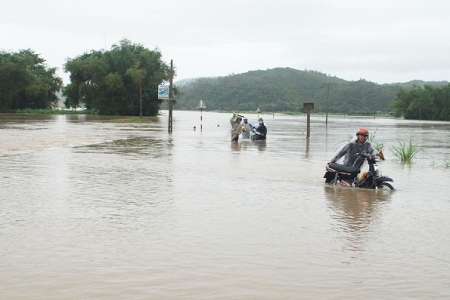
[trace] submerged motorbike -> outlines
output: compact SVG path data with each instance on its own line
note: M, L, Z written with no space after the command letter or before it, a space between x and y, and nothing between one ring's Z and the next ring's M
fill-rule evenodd
M252 130L250 136L250 137L252 141L263 140L260 137L260 133L258 131Z
M266 140L263 138L262 138L261 134L257 129L259 128L255 126L252 126L252 129L250 133L250 137L252 141Z
M367 160L369 167L369 172L364 172L359 176L360 172L360 168L346 166L336 163L328 163L326 166L326 172L324 176L325 180L325 183L334 184L334 185L339 184L342 186L363 188L368 189L387 189L394 190L394 188L390 182L394 182L391 178L386 176L382 176L381 172L378 167L375 157L369 156L371 155L357 154L362 157L363 157Z

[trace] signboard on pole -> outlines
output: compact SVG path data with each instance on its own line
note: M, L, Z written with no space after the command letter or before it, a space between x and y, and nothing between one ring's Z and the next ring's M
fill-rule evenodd
M158 85L158 99L163 100L169 100L169 85Z
M203 100L200 100L200 102L198 106L199 109L205 109L206 107L206 106Z
M303 103L303 109L307 111L312 110L314 110L314 103Z

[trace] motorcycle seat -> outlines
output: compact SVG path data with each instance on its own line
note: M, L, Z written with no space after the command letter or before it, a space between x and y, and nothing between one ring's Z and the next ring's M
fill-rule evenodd
M360 170L358 168L350 166L346 166L341 164L335 163L329 163L329 167L339 172L354 173L359 173Z

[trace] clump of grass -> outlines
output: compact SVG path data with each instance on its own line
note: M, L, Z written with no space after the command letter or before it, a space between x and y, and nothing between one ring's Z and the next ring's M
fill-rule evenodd
M384 148L384 144L382 143L374 142L373 144L374 148L378 151L382 150Z
M430 165L431 167L435 168L439 167L438 166L434 159L433 159L432 163Z
M406 145L406 142L399 142L400 146L399 147L393 146L391 147L391 151L398 160L402 163L411 163L413 159L419 152L423 151L423 148L419 147L418 146L413 144L411 140L410 140L408 145Z
M378 126L374 131L369 134L368 140L371 141L375 149L378 151L382 150L384 148L384 144L375 141L376 133L378 130Z
M446 158L444 161L444 168L448 168L446 169L450 168L450 158Z

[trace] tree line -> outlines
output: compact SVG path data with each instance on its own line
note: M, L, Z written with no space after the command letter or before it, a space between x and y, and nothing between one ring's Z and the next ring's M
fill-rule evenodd
M255 111L259 108L266 112L302 112L304 102L314 102L316 112L323 112L366 115L378 113L389 113L392 109L391 105L401 87L405 89L413 85L408 83L388 84L381 85L361 79L357 81L348 81L315 71L307 70L302 71L289 68L276 68L268 70L251 71L246 73L214 78L200 78L184 84L180 88L181 95L178 99L176 107L180 109L196 109L200 100L205 101L207 109L216 110L249 111ZM417 85L424 84L424 81L413 81ZM436 82L435 85L442 85L442 82Z
M64 88L63 93L67 98L65 103L66 107L78 107L82 104L88 109L104 115L156 115L162 102L158 97L157 93L159 84L169 81L171 71L169 66L162 61L162 53L157 49L151 51L138 44L133 43L126 39L121 41L119 45L113 45L110 51L101 50L83 54L73 59L69 59L65 65L65 72L70 72L70 83Z
M64 66L64 71L70 73L70 83L64 86L61 78L56 75L56 68L46 67L45 60L31 50L21 50L16 53L0 51L0 112L9 112L26 108L37 109L52 109L58 102L57 92L61 91L66 99L64 103L67 108L74 108L83 107L98 114L109 115L138 115L142 114L153 116L157 114L162 100L158 99L157 91L159 84L169 81L171 74L170 67L162 61L162 54L158 49L152 50L147 49L140 44L136 44L124 39L117 45L113 45L110 50L93 50L88 53L84 53L74 58L68 58ZM174 95L178 91L174 89Z
M63 83L62 79L55 75L57 70L56 68L50 68L45 65L45 60L32 50L28 49L13 53L2 51L0 53L0 112L6 112L28 108L43 109L51 107L57 103L59 99L56 94L63 87Z
M368 114L393 112L395 116L417 119L449 120L449 82L432 82L428 84L422 81L381 85L361 79L357 81L348 81L315 71L307 70L302 71L290 68L276 68L264 71L260 70L214 78L199 78L185 84L174 85L174 94L178 97L174 109L197 110L200 99L205 102L208 110L253 111L259 109L264 112L301 112L305 102L314 102L316 112L324 112L350 114ZM171 74L170 67L162 61L159 49L150 50L124 39L109 50L94 50L68 59L64 65L64 71L70 74L70 83L64 86L62 79L56 76L56 68L47 67L43 58L30 49L17 52L0 51L0 112L9 112L28 108L35 109L48 109L54 107L59 101L57 94L61 90L66 99L64 103L67 108L83 107L95 113L107 115L156 115L161 107L162 100L157 99L157 85L169 81Z
M426 85L422 86L414 86L411 88L400 88L392 104L393 112L395 116L400 117L402 116L406 119L433 120L450 121L450 84L442 86Z

